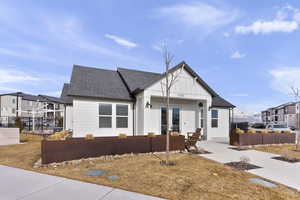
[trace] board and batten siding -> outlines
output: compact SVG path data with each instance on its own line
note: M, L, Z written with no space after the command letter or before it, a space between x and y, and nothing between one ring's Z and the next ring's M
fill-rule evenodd
M121 133L124 133L128 135L133 135L133 116L132 102L116 101L110 101L93 99L85 98L74 98L73 103L73 137L83 137L87 134L92 134L95 136L117 136ZM112 128L99 128L99 104L101 103L108 104L112 104ZM116 104L128 105L128 128L116 128Z
M211 108L211 110L218 110L218 127L215 128L211 127L211 120L209 122L209 127L210 127L208 131L208 138L206 139L210 139L218 137L229 137L229 109L223 108ZM208 112L210 116L209 118L211 119L211 111L209 112Z
M73 130L73 106L67 105L65 108L65 129L68 130Z

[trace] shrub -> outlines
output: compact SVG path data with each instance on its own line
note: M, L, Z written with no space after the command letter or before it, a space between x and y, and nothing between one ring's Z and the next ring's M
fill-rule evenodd
M61 138L59 134L55 133L55 134L51 135L46 139L50 140L60 140Z
M123 139L127 138L127 135L123 133L121 133L117 136L121 139Z
M290 134L293 133L289 130L286 130L282 132L286 134Z
M280 134L282 132L279 130L275 130L274 133L276 134Z
M86 134L85 138L86 140L90 140L94 139L94 136L91 134Z
M235 131L236 134L244 134L244 131L238 128L236 128Z
M246 132L250 134L255 134L257 132L253 129L250 129Z
M148 135L148 137L156 137L156 136L154 132L149 132Z
M293 154L293 153L288 150L283 150L281 154L283 158L284 158L289 161L293 161L297 159L296 158Z
M29 136L28 135L24 135L23 133L21 134L20 135L20 142L23 143L30 141L29 140Z
M267 134L271 132L270 131L265 129L263 130L261 130L262 135L263 134Z
M171 131L171 136L179 136L181 134L179 132L173 131L172 133Z

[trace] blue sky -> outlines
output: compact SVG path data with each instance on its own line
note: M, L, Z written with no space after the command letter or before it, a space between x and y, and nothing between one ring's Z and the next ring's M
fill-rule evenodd
M290 86L300 87L300 61L299 57L300 47L300 1L287 1L277 0L267 1L253 0L249 1L239 0L216 1L218 0L196 1L153 0L145 1L135 0L119 1L115 0L105 1L62 1L9 1L1 0L0 8L0 93L19 91L37 94L59 95L63 84L69 80L73 64L77 64L112 69L119 67L131 68L157 72L163 72L163 61L160 50L161 42L167 42L170 51L175 55L174 65L184 60L214 89L222 96L240 108L259 111L268 107L294 100L290 94Z

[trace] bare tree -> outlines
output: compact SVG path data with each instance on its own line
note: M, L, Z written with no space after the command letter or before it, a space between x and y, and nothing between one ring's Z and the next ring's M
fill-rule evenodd
M298 131L296 139L296 148L297 152L299 150L300 140L300 118L299 113L297 107L297 105L296 106L296 127ZM292 94L295 99L296 103L297 104L298 104L300 97L300 92L299 88L297 88L293 86L291 86Z
M166 138L166 159L165 164L167 165L171 164L169 163L170 147L170 131L169 126L170 128L169 120L170 100L170 95L171 89L177 81L178 78L183 69L184 65L181 67L179 71L172 71L170 70L171 64L174 58L174 55L173 55L169 52L166 44L163 44L162 49L163 56L165 67L165 71L164 76L165 74L165 80L162 80L161 83L162 94L164 98L166 109Z

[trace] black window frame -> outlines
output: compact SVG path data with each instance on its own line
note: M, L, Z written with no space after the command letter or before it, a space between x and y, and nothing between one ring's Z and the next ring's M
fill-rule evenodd
M116 128L127 128L129 127L128 123L129 124L128 120L129 110L129 105L127 104L116 104ZM122 110L120 111L119 112L118 107L120 108L124 107L128 108L126 110L126 112L122 112ZM125 123L121 121L119 120L123 120L126 119L126 122ZM122 123L126 124L124 125L122 125Z
M99 123L99 128L112 128L112 104L108 103L99 103L98 107ZM101 106L110 106L110 112L105 112L107 113L103 112L101 114ZM101 125L101 119L110 119L109 123L107 124L109 125Z

